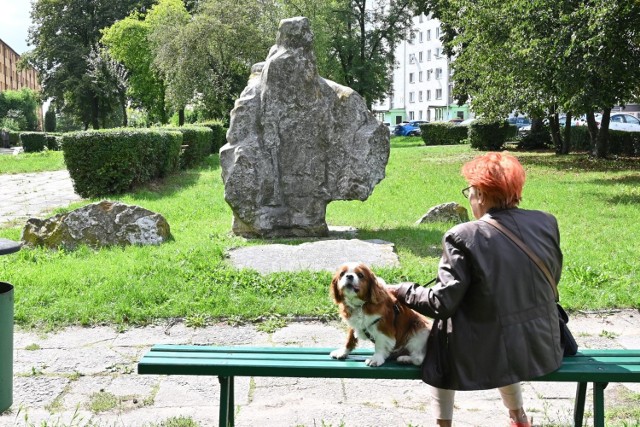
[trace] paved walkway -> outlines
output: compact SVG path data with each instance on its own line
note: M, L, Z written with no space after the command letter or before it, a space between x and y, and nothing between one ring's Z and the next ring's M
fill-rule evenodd
M83 199L75 193L68 170L50 172L15 174L6 174L0 175L0 227L6 224L13 225L22 225L28 218L36 216L43 218L55 208L67 206L73 202Z
M171 419L182 417L204 427L217 425L219 392L217 378L141 376L136 374L136 362L152 345L161 343L229 345L284 345L335 348L343 343L345 332L340 323L294 322L272 333L262 332L252 325L236 326L222 324L196 329L186 327L181 321L121 331L107 326L91 328L72 327L53 333L16 330L14 340L14 403L10 410L0 415L0 426L127 426L183 426L192 424L168 424ZM240 427L277 426L336 426L355 427L378 426L432 426L433 422L427 387L418 381L256 378L236 379L236 425ZM73 191L67 172L39 174L2 175L0 187L0 224L23 219L81 199ZM640 348L640 313L634 309L610 313L579 314L572 317L570 326L582 348ZM525 406L537 426L570 426L574 392L574 384L524 383ZM456 403L455 426L507 426L507 419L496 390L458 393ZM610 384L605 391L607 411L638 406L639 384ZM628 425L638 425L639 420L633 418Z
M230 345L339 347L346 334L340 323L294 322L272 333L261 332L253 326L234 326L223 324L194 329L179 322L121 331L108 327L83 328L75 327L49 334L19 330L15 332L14 404L10 412L0 415L0 426L160 426L175 417L189 418L202 426L217 426L219 392L217 379L212 377L140 376L136 374L136 362L154 343ZM236 426L256 427L260 426L344 426L348 427L379 426L433 426L427 386L417 381L269 378L236 378ZM617 313L573 316L570 325L582 348L640 348L640 312L622 311ZM524 382L525 406L537 426L570 426L575 384ZM497 390L457 393L455 426L508 426ZM640 393L638 384L610 384L605 391L607 411L638 405L638 401L629 392ZM589 399L586 412L591 412Z

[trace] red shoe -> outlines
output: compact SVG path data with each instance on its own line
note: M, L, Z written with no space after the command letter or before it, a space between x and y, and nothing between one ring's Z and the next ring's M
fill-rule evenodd
M510 427L532 427L532 423L530 422L518 422L511 420L510 423Z

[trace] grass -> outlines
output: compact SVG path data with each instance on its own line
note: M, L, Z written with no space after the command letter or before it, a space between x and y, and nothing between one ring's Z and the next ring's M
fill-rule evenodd
M227 263L226 254L229 249L249 245L271 243L263 240L246 240L230 234L232 213L224 200L218 156L211 156L202 168L184 172L130 194L110 198L159 212L168 220L175 240L157 247L135 247L94 250L83 248L71 253L38 249L24 249L13 255L0 257L0 278L15 285L15 321L24 326L39 326L49 329L72 324L91 325L108 323L117 325L144 324L167 318L185 318L195 327L214 320L243 321L270 319L265 328L275 328L283 316L336 317L336 311L328 296L329 272L276 273L263 276L253 271L235 269ZM561 230L564 267L560 288L563 306L570 309L640 308L640 292L637 285L640 259L637 255L637 243L640 239L640 164L639 160L591 161L585 155L556 156L550 153L516 153L525 167L528 176L522 208L547 210L557 216ZM343 201L331 203L327 209L327 223L358 227L360 239L380 239L394 242L402 267L375 270L389 282L410 281L425 283L435 275L439 258L441 236L452 224L414 224L433 205L453 201L468 205L459 190L466 186L459 172L462 163L480 154L467 146L425 147L419 138L394 138L386 176L367 201ZM19 240L20 227L0 229L0 237ZM282 240L277 243L293 244L300 241Z
M22 153L16 156L12 155L0 155L0 174L10 174L34 172L53 171L66 169L62 151L45 151L36 153Z

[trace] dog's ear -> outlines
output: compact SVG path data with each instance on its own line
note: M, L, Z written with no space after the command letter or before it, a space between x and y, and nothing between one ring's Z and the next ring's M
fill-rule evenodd
M341 303L345 300L344 299L338 288L338 282L340 278L339 273L335 273L333 277L330 288L330 294L333 299L336 303Z
M385 301L387 295L386 291L374 273L368 268L364 268L363 273L368 283L370 300L374 304L378 304Z

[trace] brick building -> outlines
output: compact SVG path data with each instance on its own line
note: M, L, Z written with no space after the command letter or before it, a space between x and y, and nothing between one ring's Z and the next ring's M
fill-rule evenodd
M20 57L10 46L0 39L0 92L11 90L19 90L26 87L40 93L41 88L37 78L37 73L33 68L29 68L22 70L18 70L17 64ZM43 120L42 106L40 105L38 109L38 113L39 123L42 124Z

